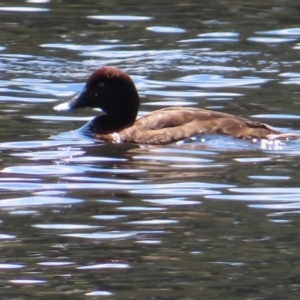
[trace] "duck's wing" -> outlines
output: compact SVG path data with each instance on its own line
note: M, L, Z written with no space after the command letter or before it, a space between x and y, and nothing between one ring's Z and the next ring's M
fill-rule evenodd
M280 134L280 132L265 124L253 121L225 113L194 108L176 107L171 107L155 111L137 120L134 125L120 132L122 140L130 142L135 142L149 144L166 144L174 142L200 134L221 134L243 139L264 138L271 134Z

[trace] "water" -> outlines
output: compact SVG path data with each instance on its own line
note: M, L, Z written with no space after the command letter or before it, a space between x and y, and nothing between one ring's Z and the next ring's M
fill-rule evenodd
M133 299L299 299L299 226L298 215L300 211L299 164L299 140L273 145L259 142L238 141L228 137L202 136L175 145L151 146L106 144L81 135L77 130L98 112L90 109L61 114L52 111L53 106L71 97L82 88L90 72L102 65L119 66L133 77L141 97L140 116L150 111L172 105L201 107L239 115L267 123L283 131L299 131L299 62L300 34L298 5L292 0L243 3L239 1L187 1L151 2L127 1L119 2L80 1L29 0L25 1L2 1L0 9L0 103L1 107L0 150L1 171L0 178L1 299Z

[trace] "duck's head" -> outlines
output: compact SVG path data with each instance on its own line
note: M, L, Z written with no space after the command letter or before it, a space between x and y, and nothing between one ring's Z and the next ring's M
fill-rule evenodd
M58 105L53 108L56 111L63 111L72 110L78 108L89 107L100 108L104 113L105 111L107 117L120 121L123 120L124 123L128 122L128 124L135 121L139 107L139 96L131 77L118 68L106 66L97 69L89 77L82 91L77 95L67 102Z

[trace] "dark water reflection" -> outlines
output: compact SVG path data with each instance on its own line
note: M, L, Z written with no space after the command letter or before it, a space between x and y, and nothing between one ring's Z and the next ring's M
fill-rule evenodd
M0 178L1 253L0 257L1 299L51 299L56 296L65 299L105 298L126 299L299 299L299 222L297 217L300 211L299 164L299 140L279 144L239 141L226 137L202 136L174 145L157 147L151 146L105 144L83 136L76 130L95 115L97 111L85 110L59 116L50 109L62 99L69 98L81 89L89 73L100 65L115 65L130 73L138 88L142 102L140 115L158 108L173 105L202 107L254 118L272 125L284 131L299 131L299 50L300 46L299 7L295 1L273 1L242 3L235 1L153 1L142 4L136 1L110 2L85 1L23 0L2 2L0 9L0 103L1 107L0 150L1 169Z

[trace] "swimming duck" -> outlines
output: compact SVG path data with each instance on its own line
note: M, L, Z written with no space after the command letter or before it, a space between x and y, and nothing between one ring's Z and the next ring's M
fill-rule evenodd
M274 129L268 125L225 113L190 107L170 107L157 110L150 113L136 120L140 102L139 96L133 81L130 76L118 68L109 66L104 66L94 71L89 77L82 91L69 101L58 105L54 107L54 111L61 111L87 107L99 108L106 114L96 117L87 124L85 128L92 132L97 139L119 143L157 144L158 145L168 144L183 140L201 134L218 134L225 135L240 139L282 139L299 137L298 135L282 133Z

